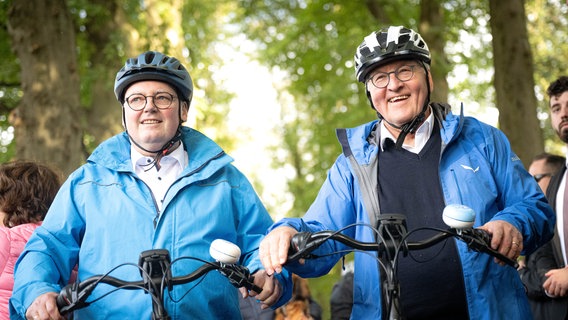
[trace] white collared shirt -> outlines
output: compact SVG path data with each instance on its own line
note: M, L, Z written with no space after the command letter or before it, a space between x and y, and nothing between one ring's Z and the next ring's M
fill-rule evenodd
M562 177L562 180L558 188L556 195L556 202L555 204L557 221L556 224L558 234L561 240L560 242L562 250L564 262L567 266L568 257L566 257L566 251L564 238L568 235L568 230L564 230L563 226L564 214L564 194L566 186L567 181L566 174ZM568 168L568 161L566 164Z
M431 135L433 128L433 120L434 122L433 112L430 112L430 114L424 122L418 129L415 135L414 146L409 145L403 143L403 148L413 153L418 154L423 148L427 142ZM380 136L380 145L382 152L383 150L385 140L388 138L395 142L397 142L392 133L390 133L386 127L385 121L381 121Z
M159 171L154 164L150 170L146 171L151 164L154 158L150 157L144 156L132 147L131 148L131 157L135 173L147 184L153 194L159 209L161 211L164 198L168 189L176 179L182 172L188 162L188 156L182 144L169 154L161 158Z

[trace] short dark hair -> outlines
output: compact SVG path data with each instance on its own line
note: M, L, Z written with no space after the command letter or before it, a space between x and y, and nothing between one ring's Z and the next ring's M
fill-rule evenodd
M537 155L533 158L533 163L534 161L543 160L544 158L546 167L552 172L555 173L561 169L566 163L566 158L563 156L556 155L545 152L542 153Z
M551 97L562 94L564 92L568 91L568 76L562 76L550 84L547 90L547 93L549 97Z

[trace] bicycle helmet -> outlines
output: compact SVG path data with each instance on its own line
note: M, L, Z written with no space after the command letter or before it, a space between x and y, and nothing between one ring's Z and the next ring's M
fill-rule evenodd
M193 88L192 80L188 72L178 59L168 56L156 51L148 51L141 54L137 57L128 59L125 64L118 72L115 80L114 91L118 100L122 105L124 102L124 95L127 88L132 84L139 81L148 80L164 81L175 88L181 96L182 100L186 101L189 105L192 98Z
M426 43L419 34L412 30L401 26L392 26L387 29L383 29L374 32L367 36L358 48L354 57L357 81L365 82L370 71L380 66L388 63L392 61L407 59L417 59L429 65L431 60L430 52Z

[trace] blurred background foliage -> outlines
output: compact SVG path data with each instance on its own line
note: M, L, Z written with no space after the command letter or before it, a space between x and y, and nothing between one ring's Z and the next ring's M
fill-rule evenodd
M524 16L519 20L527 30L532 62L525 76L508 80L520 87L524 84L534 87L534 92L507 92L536 98L537 105L500 106L496 103L495 62L492 40L499 30L491 30L490 19L505 19L498 16L492 17L488 0L186 0L78 0L28 1L0 0L0 53L3 57L0 61L0 163L21 157L51 163L67 174L79 166L100 142L122 130L120 108L113 94L114 76L126 59L146 50L159 50L180 58L189 69L195 84L195 92L188 124L213 138L230 154L261 137L230 131L231 104L240 93L228 88L227 80L219 75L224 66L235 61L235 53L246 52L250 60L258 63L271 73L279 75L272 84L277 93L275 113L278 119L269 145L251 156L263 158L274 174L284 177L285 185L266 205L276 218L302 215L313 201L331 166L341 151L333 129L340 127L351 127L377 118L371 109L363 86L354 79L353 56L356 48L370 32L389 25L403 25L419 30L427 41L433 54L434 100L451 102L455 113L463 101L466 115L479 115L486 121L499 127L501 122L515 121L511 110L518 110L526 118L538 118L536 130L524 122L505 133L512 137L533 137L543 142L526 145L512 138L513 147L527 164L530 155L545 151L562 154L565 150L550 127L545 89L551 81L566 73L568 12L567 5L553 0L517 0L492 2L504 10L522 10ZM67 63L77 67L59 71L74 73L79 82L78 90L70 90L73 80L54 81L47 87L43 70L62 59L73 59ZM313 292L327 314L330 288L339 276L339 267L328 276L310 281ZM272 188L271 178L252 169L245 173L250 177L261 197ZM72 124L66 117L52 117L44 130L34 129L48 110L57 110L61 116L71 111L75 118ZM68 18L73 28L70 39L57 32L40 32ZM264 121L251 114L247 116L248 126L253 127ZM253 83L245 74L234 74L242 84ZM78 101L77 110L65 110L69 101ZM69 43L69 47L51 48L61 41ZM49 95L56 88L65 94ZM259 91L259 106L265 104ZM55 154L73 154L58 159ZM52 15L42 15L40 10L49 11ZM507 36L523 37L521 33Z

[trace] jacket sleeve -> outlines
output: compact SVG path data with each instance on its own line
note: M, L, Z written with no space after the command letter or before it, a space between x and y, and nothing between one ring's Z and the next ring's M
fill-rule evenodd
M5 227L0 227L0 280L6 275L8 277L6 268L8 264L8 261L10 253L10 248L11 248L10 244L9 229ZM10 272L10 277L14 276Z
M242 252L241 262L246 266L252 274L263 268L258 253L258 248L263 237L273 221L254 189L246 177L236 170L232 170L239 182L239 188L234 188L233 191L234 206L238 216L238 242ZM291 298L292 292L292 279L291 274L286 270L275 276L282 286L283 292L280 298L272 308L274 309L285 304Z
M494 218L507 221L517 228L523 234L524 254L529 254L552 239L556 221L556 216L535 180L528 172L518 157L512 150L509 142L503 132L493 128L493 136L496 142L492 153L495 172L495 178L502 193L498 199L501 203L503 209L496 214Z
M510 223L523 235L524 255L528 255L551 239L553 235L556 217L534 178L528 173L519 157L514 153L506 136L502 131L473 119L466 117L461 133L449 143L443 153L441 161L441 170L444 192L448 204L459 203L471 207L477 214L475 227L479 227L492 220L501 220Z
M337 230L349 237L355 237L355 227L348 227L356 222L357 214L355 202L353 197L352 178L344 157L341 155L329 171L326 179L313 203L303 218L285 218L274 224L268 231L280 226L288 226L294 228L300 232L315 232L327 230ZM326 241L312 253L319 259L307 259L303 265L297 262L287 264L286 268L302 277L317 277L325 275L332 269L340 258L350 250L347 246L336 241Z

